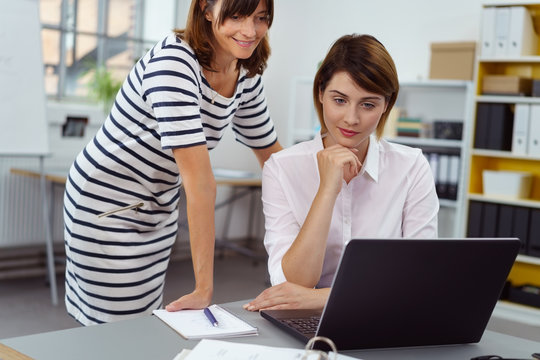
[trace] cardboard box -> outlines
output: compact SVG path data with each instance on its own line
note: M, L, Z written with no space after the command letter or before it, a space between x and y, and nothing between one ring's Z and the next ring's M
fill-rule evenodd
M530 96L532 89L532 80L533 79L510 75L485 75L482 80L482 94L495 94L499 95L503 94L510 95L515 95Z
M501 171L483 170L483 194L491 196L513 199L527 199L530 195L532 180L532 174L528 172L512 171Z
M429 79L446 79L469 80L473 79L476 42L449 42L447 43L431 43L431 58Z

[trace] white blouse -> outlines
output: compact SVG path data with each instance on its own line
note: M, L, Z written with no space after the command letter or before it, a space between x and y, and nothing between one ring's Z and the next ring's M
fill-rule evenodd
M439 203L436 193L433 175L428 162L419 149L383 141L371 136L367 155L360 173L347 184L344 180L335 204L328 236L325 257L321 277L317 287L329 287L336 271L341 253L347 241L353 238L436 238ZM263 168L262 197L266 231L264 243L269 256L268 267L272 286L286 281L281 264L282 258L294 241L305 220L319 186L319 176L316 155L324 147L319 133L313 140L297 144L272 155Z

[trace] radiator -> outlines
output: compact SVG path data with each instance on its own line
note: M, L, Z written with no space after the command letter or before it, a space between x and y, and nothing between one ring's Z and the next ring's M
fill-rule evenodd
M43 203L40 187L40 179L10 173L11 168L31 169L35 170L39 169L39 159L27 157L12 157L0 156L0 252L2 248L40 245L45 246L45 229L43 225ZM231 219L231 225L227 234L223 234L227 206L216 211L216 233L218 237L237 238L244 238L248 236L247 221L249 217L249 198L242 198L234 206L234 210ZM56 247L63 245L63 185L47 182L48 212L51 221L52 237ZM187 228L187 218L185 206L185 194L182 192L180 204L180 227L175 249L183 253L189 253L189 232ZM231 188L221 186L218 190L218 203L230 196ZM255 237L262 238L262 220L259 215L255 219ZM260 212L260 204L257 202L256 214Z
M0 248L36 245L45 245L45 234L42 195L40 189L40 179L13 174L9 171L12 167L34 169L39 169L39 159L28 157L16 157L0 156ZM62 217L63 191L63 186L47 183L47 193L49 197L48 206L48 214L51 218L53 241L63 244L63 221Z

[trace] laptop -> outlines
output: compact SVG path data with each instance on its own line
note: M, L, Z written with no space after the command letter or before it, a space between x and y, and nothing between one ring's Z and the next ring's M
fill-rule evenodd
M342 254L327 303L322 311L304 310L261 310L260 315L305 343L314 336L323 336L332 339L339 350L474 343L479 342L498 299L520 248L520 241L516 238L466 238L462 239L355 239L348 242ZM317 324L311 330L307 329L309 322ZM300 324L300 331L295 324Z

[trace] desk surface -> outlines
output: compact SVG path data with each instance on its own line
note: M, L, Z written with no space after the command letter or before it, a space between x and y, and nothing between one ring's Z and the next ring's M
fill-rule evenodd
M170 360L184 348L192 348L197 344L197 340L185 340L155 316L146 316L140 318L101 325L97 325L0 340L0 342L28 356L42 360L83 359L126 359L135 360L139 359ZM367 360L389 360L393 359L406 360L420 360L425 359L450 360L469 359L474 356L496 354L505 357L530 358L532 353L540 351L540 343L493 332L486 331L480 343L474 344L411 348L360 350L343 353L350 356ZM258 314L245 311L241 307L245 300L222 305L227 309L260 329L258 336L231 338L226 341L286 347L303 348L303 344L278 329Z
M47 180L54 183L65 184L67 175L67 171L65 172L61 170L54 170L48 169L50 170L46 170L44 175ZM10 171L13 174L23 176L38 178L41 176L40 172L36 170L25 169L19 168L11 168Z
M216 176L216 183L219 185L238 186L255 187L261 187L261 179L257 177L228 177ZM45 169L45 178L49 181L55 183L61 184L65 184L67 176L68 170L60 169ZM40 176L40 172L36 170L29 169L15 168L11 168L10 172L15 175L39 178Z

